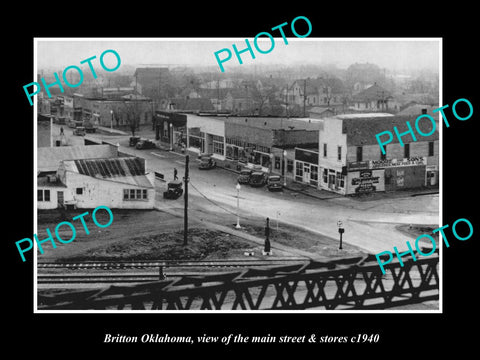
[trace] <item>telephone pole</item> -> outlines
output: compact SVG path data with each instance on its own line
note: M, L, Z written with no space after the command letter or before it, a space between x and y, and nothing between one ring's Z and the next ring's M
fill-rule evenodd
M189 155L186 155L185 162L185 173L184 182L185 186L184 201L184 245L185 247L188 243L188 193L189 171Z

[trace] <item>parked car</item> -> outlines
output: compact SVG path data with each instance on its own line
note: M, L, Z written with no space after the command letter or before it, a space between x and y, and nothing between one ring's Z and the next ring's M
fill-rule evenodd
M252 170L250 169L242 169L237 179L238 183L243 184L248 184L252 173Z
M283 189L283 186L281 181L281 177L278 175L272 175L267 177L267 187L269 191L279 191Z
M146 139L141 139L135 144L136 149L149 149L154 148L156 147L155 143L150 140Z
M209 155L205 155L207 156L202 156L200 159L199 169L207 169L205 170L211 169L216 167L216 163L214 159Z
M167 186L167 191L163 192L163 197L166 199L176 199L182 196L183 192L182 181L178 180L174 180L174 181L169 182Z
M262 172L252 172L249 181L250 186L255 187L259 187L264 186L266 181L265 174Z
M80 126L81 127L77 127L73 130L73 134L76 135L81 136L85 136L86 132L84 127Z
M129 138L129 146L131 146L131 147L136 145L140 139L140 137L138 136L133 136Z

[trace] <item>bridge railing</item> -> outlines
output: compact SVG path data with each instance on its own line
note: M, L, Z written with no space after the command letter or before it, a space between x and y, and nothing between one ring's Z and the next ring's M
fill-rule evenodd
M438 252L428 257L419 258L415 261L411 258L403 258L403 266L396 260L385 266L386 274L382 273L374 256L347 258L325 262L309 261L291 265L262 268L249 268L221 273L190 276L181 276L170 279L127 286L110 286L103 289L60 293L53 295L42 292L38 292L38 310L79 310L86 309L109 310L257 310L344 309L383 309L439 299L439 276L438 271L439 259Z

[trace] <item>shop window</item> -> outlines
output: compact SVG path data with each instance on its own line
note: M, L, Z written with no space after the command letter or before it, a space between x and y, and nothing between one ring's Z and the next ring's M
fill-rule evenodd
M323 169L323 182L326 183L328 182L328 169L324 168L326 169Z
M336 187L339 188L344 188L345 184L345 177L340 173L342 172L336 172Z
M295 179L298 181L302 181L303 179L303 163L301 162L296 162L295 165Z
M213 153L218 154L223 156L224 154L224 144L223 142L213 141Z
M428 156L434 156L434 142L429 142L428 145Z
M81 188L76 188L76 194L79 195L83 195L83 188L79 187Z
M315 187L318 183L318 167L313 165L311 166L310 181L311 185L315 185Z

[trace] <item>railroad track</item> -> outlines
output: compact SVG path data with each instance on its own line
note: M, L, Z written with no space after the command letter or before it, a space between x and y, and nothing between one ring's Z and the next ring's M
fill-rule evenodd
M96 261L74 262L63 263L51 262L43 262L37 264L37 269L70 269L74 270L81 269L96 269L100 270L105 269L130 269L163 268L228 268L251 267L257 267L281 265L309 261L309 259L301 258L277 258L269 260L223 260L201 261L177 261L173 260L157 261Z
M63 263L37 263L37 284L45 285L50 284L91 284L126 283L136 283L156 281L168 278L195 276L203 276L207 274L216 274L234 269L280 266L308 261L303 258L277 258L269 260L225 260L203 261L132 261L116 262L106 261ZM127 273L123 272L108 272L114 270L137 270L139 269L152 270L149 272L131 272ZM68 274L63 271L68 269ZM49 273L44 271L55 271ZM73 274L70 270L74 270Z

